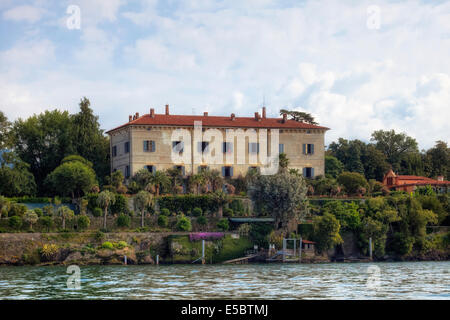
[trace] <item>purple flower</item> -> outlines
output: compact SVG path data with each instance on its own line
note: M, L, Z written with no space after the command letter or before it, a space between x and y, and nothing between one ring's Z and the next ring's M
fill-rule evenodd
M197 233L190 233L189 237L191 242L192 241L204 240L213 239L219 239L223 237L224 235L224 233L220 232L199 232Z

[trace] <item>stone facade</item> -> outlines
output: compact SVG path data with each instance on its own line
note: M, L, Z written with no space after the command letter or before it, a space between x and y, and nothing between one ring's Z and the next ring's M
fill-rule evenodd
M177 166L182 167L185 175L197 174L202 166L219 170L225 176L235 178L240 175L244 176L251 167L259 167L263 166L260 156L263 143L267 145L267 153L271 154L271 136L275 129L279 131L279 143L277 151L284 152L289 160L289 167L298 170L305 175L310 176L324 175L324 135L328 128L310 125L301 126L291 120L285 122L281 119L265 118L265 110L263 119L255 113L255 127L251 128L251 118L235 118L242 119L242 127L239 127L240 122L230 123L230 127L223 126L226 117L208 117L206 113L197 119L203 122L203 131L195 131L194 126L191 119L177 118L182 116L157 115L157 121L152 121L155 116L152 108L151 114L140 117L137 113L127 124L109 131L111 152L111 171L121 170L127 179L144 167L150 170L163 170ZM174 162L172 158L172 150L174 141L173 132L178 129L183 129L190 134L190 141L184 141L185 154L187 161L181 162ZM231 149L229 153L224 152L222 142L216 144L216 135L218 140L226 141L226 130L241 130L247 137L228 139ZM205 162L205 159L195 158L195 148L201 148L198 141L203 141L209 143L206 150L215 159L215 163ZM260 143L257 147L253 145L253 152L249 152L250 142ZM267 141L260 140L260 133L267 137ZM238 154L242 155L244 149L245 157L238 158ZM218 123L220 125L212 125L208 122ZM188 152L191 145L194 152Z

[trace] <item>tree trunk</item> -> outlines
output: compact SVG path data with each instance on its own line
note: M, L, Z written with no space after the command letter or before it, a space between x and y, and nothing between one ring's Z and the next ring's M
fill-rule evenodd
M144 225L144 210L142 210L141 215L141 226L143 229Z
M223 217L223 207L221 204L218 209L218 217L221 218Z
M104 216L104 229L106 229L106 223L107 211L107 207L105 207Z
M65 219L63 216L62 227L64 231L65 228Z

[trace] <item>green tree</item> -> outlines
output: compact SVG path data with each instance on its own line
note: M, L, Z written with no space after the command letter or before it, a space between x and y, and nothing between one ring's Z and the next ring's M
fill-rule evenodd
M77 220L77 225L80 231L81 230L86 230L90 225L90 220L88 216L84 215L80 215Z
M87 165L84 161L74 160L67 161L67 158L64 158L61 165L59 166L47 177L46 182L55 192L63 196L70 195L72 199L79 198L84 194L87 194L93 186L97 184L95 173L91 167Z
M388 162L396 172L400 171L401 166L400 165L402 159L406 154L411 153L418 153L418 145L415 139L410 137L403 133L397 133L393 130L385 131L383 130L373 131L371 141L374 141L377 149L384 153L386 157Z
M287 228L289 222L293 219L299 218L300 214L300 205L306 198L307 185L303 177L294 175L287 172L281 172L274 175L261 175L250 187L249 192L253 203L264 207L267 212L271 213L275 220L275 227Z
M343 170L344 166L341 161L339 161L336 157L327 155L325 157L325 174L333 178L337 178L337 177Z
M73 128L73 139L75 152L93 163L93 168L97 174L97 177L100 179L108 175L110 169L109 154L109 143L108 138L104 136L103 130L100 129L100 125L98 120L98 116L94 115L93 111L90 107L90 101L84 96L79 103L80 111L77 113L71 116L71 120Z
M364 176L362 174L355 172L344 172L339 175L338 180L337 178L338 183L345 187L345 191L349 194L357 194L361 187L362 188L368 189L368 183Z
M34 211L30 210L29 210L25 213L24 218L24 220L28 223L30 224L30 229L33 230L33 224L37 222L39 217L38 216Z
M12 140L15 150L20 158L25 162L29 164L38 186L39 194L44 191L44 178L57 167L66 155L74 154L73 133L71 120L68 111L61 112L55 109L54 111L46 111L38 115L34 115L26 120L19 119L14 122L11 131Z
M66 229L66 220L70 220L74 217L74 213L69 207L65 206L62 206L58 208L58 215L61 216L62 220L62 228L65 229Z
M150 178L149 185L154 186L155 192L155 194L158 198L159 194L160 196L161 190L165 190L169 188L170 184L170 180L166 173L163 171L156 171Z
M279 156L279 165L280 169L286 169L288 167L289 163L289 159L288 159L286 154L284 153L280 153Z
M134 198L134 204L135 210L139 211L141 214L141 227L144 227L144 220L145 212L149 206L153 205L153 198L151 194L149 192L145 191L140 191Z
M323 252L337 245L342 243L343 241L340 235L340 223L333 214L326 213L322 216L318 216L314 217L313 224L313 237L316 243L316 246L319 252Z
M1 110L0 112L0 151L5 149L9 146L10 142L9 140L9 136L11 125L7 118Z
M176 224L176 229L180 231L191 231L192 227L191 222L189 218L183 215L179 217Z
M223 217L223 206L228 203L229 203L230 200L228 195L222 191L217 191L212 194L212 201L217 205L218 209L218 217L221 218Z
M111 192L106 190L101 192L98 196L97 201L97 205L102 208L103 208L104 212L104 219L103 228L106 229L106 227L107 215L109 206L115 203L115 195Z
M22 161L12 152L5 152L0 155L0 194L11 197L16 196L31 196L36 194L36 184L33 176L29 170L29 165Z
M319 123L315 122L315 121L313 116L309 113L298 111L289 111L285 109L281 109L280 111L280 115L287 114L287 115L290 119L295 121L308 123L311 124L316 125Z
M445 178L450 179L450 149L445 141L437 141L434 147L427 150L425 155L428 166L429 176L433 177L442 176L447 177Z

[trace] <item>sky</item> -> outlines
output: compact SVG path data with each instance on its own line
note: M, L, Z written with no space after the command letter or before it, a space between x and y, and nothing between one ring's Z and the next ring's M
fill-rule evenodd
M211 115L251 116L265 104L268 116L278 116L280 108L310 112L321 125L331 128L326 135L326 145L339 138L369 140L372 132L379 129L403 132L417 139L420 149L431 148L438 139L449 143L450 94L450 1L274 1L270 0L220 1L194 0L184 1L164 0L127 1L123 0L37 1L0 0L0 108L10 119L25 118L48 109L59 109L77 113L79 100L85 96L90 99L94 112L99 115L102 128L107 130L127 122L131 113L147 114L151 108L162 114L167 103L172 114L201 114L206 110Z

